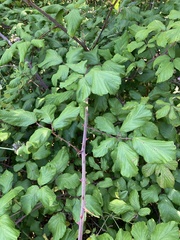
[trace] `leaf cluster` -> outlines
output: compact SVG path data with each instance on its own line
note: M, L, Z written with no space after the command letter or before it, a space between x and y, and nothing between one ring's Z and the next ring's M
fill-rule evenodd
M88 131L86 165L86 195L84 239L99 240L122 239L127 240L136 239L152 240L163 239L174 240L179 239L179 227L180 217L179 212L180 182L178 161L180 157L179 125L180 121L180 50L180 5L179 0L169 1L165 3L156 0L154 6L149 5L149 1L119 1L119 9L108 2L102 5L100 1L64 1L60 4L55 1L41 1L36 9L22 1L0 0L0 16L3 22L0 26L0 76L0 195L0 238L9 240L22 239L33 239L40 240L53 238L55 240L77 239L81 202L81 162L80 158L85 110L88 101Z

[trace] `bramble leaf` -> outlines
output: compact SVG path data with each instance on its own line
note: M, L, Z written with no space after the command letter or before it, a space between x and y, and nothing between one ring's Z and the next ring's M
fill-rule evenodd
M67 33L72 37L74 36L80 25L82 21L82 18L80 14L78 9L75 9L71 10L67 16L66 15L65 19L67 23Z
M56 182L58 189L62 190L65 189L75 189L80 183L80 179L78 175L77 174L77 173L72 174L68 173L66 173L59 175L59 176L56 180Z
M35 114L35 113L23 110L24 109L15 109L17 110L12 110L8 111L4 110L0 110L0 119L5 122L11 125L23 127L26 127L33 124L37 121Z
M116 135L115 127L114 126L112 122L106 117L96 117L95 122L97 126L98 129L107 133L111 134Z
M2 189L2 193L4 194L8 192L12 187L13 179L13 175L10 171L6 170L5 170L3 174L0 175L0 189Z
M134 240L139 240L139 239L143 240L147 240L148 239L148 235L149 235L147 224L146 226L145 222L139 222L135 223L132 227L132 231L131 229L132 236L134 237Z
M16 229L15 228L14 222L11 219L8 215L4 214L5 215L0 216L0 239L13 240L17 240L20 234L20 231Z
M66 222L64 214L60 213L56 213L58 214L52 216L48 222L48 227L51 232L52 232L53 236L53 240L57 240L61 239L64 235L66 231Z
M133 211L133 207L129 205L124 201L123 200L115 199L116 200L112 200L109 205L109 210L113 212L118 215L125 213L129 211Z
M155 229L151 236L151 240L178 240L179 238L179 230L176 222L172 221L170 222L157 224Z
M80 110L79 107L75 107L70 105L68 105L62 112L58 118L56 118L53 122L53 128L56 129L60 129L65 127L71 124L72 122L72 121L76 120L76 119L78 115Z
M113 161L114 159L113 171L120 171L122 175L129 178L137 175L138 171L138 166L137 168L138 160L138 156L136 152L124 142L119 142L117 149L117 156L115 153L115 157L112 153Z
M1 205L0 212L0 216L2 216L8 209L10 205L12 199L16 197L19 193L20 192L23 190L23 187L22 187L18 186L20 187L15 187L15 188L11 190L3 196L0 199L0 207Z
M63 62L62 58L57 52L57 51L50 49L49 49L46 51L46 55L44 60L42 60L44 61L40 63L39 62L38 67L47 69L48 68L52 66L58 65L62 63Z
M34 208L38 201L38 197L37 195L39 188L37 185L33 185L28 188L26 193L21 198L22 209L27 216L32 210Z
M149 163L165 163L173 160L174 158L175 160L176 152L176 148L173 142L171 141L165 141L149 139L144 137L134 137L133 140L133 147L136 151L139 154L144 157L145 161Z
M146 108L146 106L142 104L135 106L127 116L124 121L120 129L120 131L124 132L128 132L133 130L144 125L147 121L151 119L152 114L150 110Z
M92 69L85 77L85 78L89 84L92 88L92 92L97 95L102 96L109 93L110 94L115 94L119 88L120 84L121 84L121 80L120 76L116 72L110 71L104 71L94 68L96 69Z

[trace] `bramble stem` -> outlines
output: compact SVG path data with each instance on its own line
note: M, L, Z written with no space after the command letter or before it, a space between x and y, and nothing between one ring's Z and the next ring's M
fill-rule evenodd
M82 169L82 176L81 180L82 182L81 199L81 203L80 218L79 223L78 236L78 240L82 240L83 238L83 228L85 216L85 207L86 203L85 203L86 185L86 148L87 136L88 118L88 100L85 101L87 105L85 108L85 115L84 124L83 133L82 146L81 151Z

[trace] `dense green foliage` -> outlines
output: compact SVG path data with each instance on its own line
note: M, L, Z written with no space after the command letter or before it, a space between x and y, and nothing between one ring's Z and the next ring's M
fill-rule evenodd
M88 100L88 131L86 165L86 217L83 239L96 240L162 240L179 240L180 206L180 171L178 166L180 139L179 133L180 115L180 0L155 1L150 4L146 1L135 2L128 0L121 1L118 11L108 3L103 5L100 1L61 1L34 1L40 8L67 29L67 34L36 9L29 6L24 1L0 0L0 47L0 95L0 209L0 239L73 240L77 239L81 200L81 149L85 108Z

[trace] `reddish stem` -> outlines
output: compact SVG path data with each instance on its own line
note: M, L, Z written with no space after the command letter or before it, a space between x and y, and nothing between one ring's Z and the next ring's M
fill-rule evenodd
M80 216L79 225L78 236L78 240L82 240L83 238L83 228L85 217L85 202L86 184L86 148L87 136L88 118L88 106L86 106L85 109L85 115L84 124L83 133L82 146L81 151L82 169L82 176L81 180L82 182L81 199L81 205ZM88 100L86 100L86 104L88 104Z

